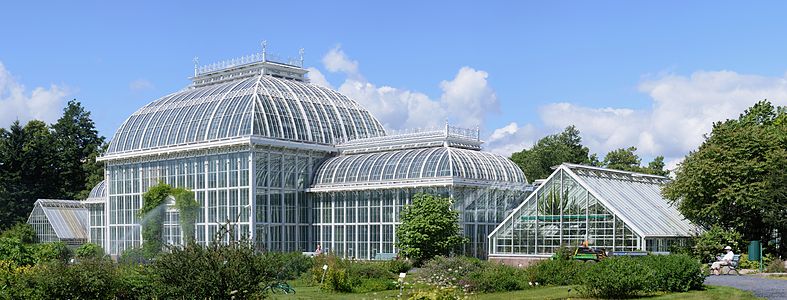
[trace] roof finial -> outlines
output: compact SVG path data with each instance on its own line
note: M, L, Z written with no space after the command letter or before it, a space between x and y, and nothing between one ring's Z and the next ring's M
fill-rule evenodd
M196 55L193 60L194 64L194 76L196 77L198 75L199 59Z
M304 55L305 51L304 48L300 48L299 50L300 60L300 65L302 69L304 65Z
M262 49L262 61L265 62L266 60L266 56L267 40L263 40L261 43Z

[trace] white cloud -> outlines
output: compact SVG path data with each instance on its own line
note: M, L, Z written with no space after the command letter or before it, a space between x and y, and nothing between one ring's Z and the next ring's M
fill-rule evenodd
M151 90L154 88L154 85L149 81L145 79L140 78L132 81L129 84L129 89L133 92L139 92Z
M787 77L770 77L742 74L730 71L697 71L690 76L670 75L644 81L639 86L640 91L648 94L652 100L652 107L645 109L609 108L595 108L566 103L549 104L539 109L540 116L546 126L552 129L557 129L573 124L581 131L584 143L594 151L602 155L611 150L622 147L637 146L639 155L649 157L665 155L668 167L674 168L688 152L696 149L704 140L703 136L711 131L713 122L734 118L756 102L767 98L777 105L787 105Z
M358 66L358 61L350 60L341 48L341 46L337 45L332 49L324 56L322 61L327 70L331 72L341 72L346 74L350 77L354 79L362 79L358 76L360 76Z
M338 45L329 51L322 60L327 71L343 73L346 77L344 82L339 86L338 91L352 99L357 101L372 113L387 129L398 130L404 129L436 127L442 125L447 118L451 124L472 128L483 125L487 115L499 111L499 106L495 92L488 84L488 73L468 67L461 67L453 79L442 81L439 85L442 91L440 99L433 99L424 93L383 85L379 85L366 81L360 72L358 62L348 58ZM324 77L322 73L317 72L313 78Z
M309 66L308 71L308 76L310 83L311 83L315 85L324 87L333 89L332 88L332 87L323 74L317 69Z
M537 131L535 127L531 124L527 124L523 126L519 126L516 122L511 122L505 126L494 130L492 134L487 138L485 148L491 152L507 156L513 153L532 146L535 142Z
M33 119L37 119L49 123L56 121L60 114L66 98L69 94L68 89L52 84L49 88L41 87L37 87L28 92L25 86L18 82L6 68L2 62L0 62L0 126L5 127L16 119L23 123Z

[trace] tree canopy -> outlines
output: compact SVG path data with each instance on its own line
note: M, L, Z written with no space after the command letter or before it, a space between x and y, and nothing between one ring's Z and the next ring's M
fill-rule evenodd
M524 149L511 155L511 159L522 169L525 175L528 180L542 179L547 177L552 171L551 167L564 163L589 163L589 149L581 144L580 132L573 125L565 128L563 132L557 134L549 135L540 139L529 149Z
M65 106L63 115L56 123L49 126L42 121L32 120L23 126L18 120L11 124L9 128L0 128L0 230L19 222L24 222L32 209L35 201L42 198L65 199L85 199L91 188L103 178L103 166L95 161L104 146L104 138L98 135L90 115L78 101L72 100Z
M669 173L665 168L664 156L658 156L646 166L641 166L641 159L636 153L637 147L622 148L611 151L605 156L603 160L599 160L597 154L589 154L589 149L581 143L580 131L573 125L565 128L563 132L547 136L540 139L529 149L524 149L511 155L511 160L515 162L523 171L528 180L543 179L549 176L552 172L552 167L564 163L583 164L600 167L665 176Z
M450 199L427 194L418 194L413 197L412 204L407 206L403 209L400 217L402 224L396 228L397 246L403 255L414 260L418 264L439 255L447 255L458 246L466 242L466 238L462 236L459 224L459 213L451 208Z
M712 131L698 149L688 154L677 170L675 180L666 185L663 192L666 197L675 203L686 218L706 228L715 226L740 232L745 240L771 240L774 234L780 236L780 251L782 255L787 254L787 240L783 237L787 229L787 114L784 107L775 107L765 99L757 103L735 119L714 123Z

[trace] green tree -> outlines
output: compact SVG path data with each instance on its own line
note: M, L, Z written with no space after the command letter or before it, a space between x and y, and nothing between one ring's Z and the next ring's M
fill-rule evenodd
M639 172L641 168L640 167L641 160L637 154L636 155L637 148L632 146L627 148L622 148L611 151L606 155L603 161L604 166L607 168L626 171Z
M775 235L779 237L781 255L787 255L787 240L783 237L787 229L787 181L785 171L787 167L787 116L783 107L777 108L765 99L757 103L735 119L714 123L712 131L696 151L689 153L677 169L675 180L667 184L663 190L664 196L677 204L679 209L686 218L706 228L717 226L726 230L733 230L741 233L746 240L759 240L768 241Z
M548 177L552 172L552 167L563 163L583 163L587 164L591 163L588 153L589 149L581 144L581 139L580 132L573 125L565 128L563 132L547 136L537 141L530 149L526 149L512 154L511 158L523 171L528 180L542 179Z
M451 208L451 199L425 194L416 194L412 200L412 204L405 207L401 214L401 225L396 229L397 239L397 246L403 255L415 260L417 265L439 255L447 255L452 250L466 242L466 238L461 235L459 224L459 213Z
M104 148L104 137L99 136L94 123L90 117L90 113L76 100L71 100L64 109L63 115L52 127L56 141L55 145L59 153L61 182L60 191L64 198L73 199L83 199L87 197L92 187L103 179L103 163L96 162L96 158Z
M5 229L17 223L24 222L24 217L25 213L29 213L33 205L25 199L26 189L22 181L24 159L22 155L26 138L23 128L19 122L15 121L8 129L0 128L0 184L2 192L0 200L0 229Z
M620 148L609 152L605 157L603 161L598 164L598 166L619 170L649 174L663 176L667 176L670 172L664 169L665 165L663 156L657 156L646 166L641 166L641 158L636 154L637 148L632 146L627 148Z
M8 130L0 130L0 184L2 192L0 202L0 227L5 228L20 222L24 222L32 209L35 201L40 198L59 198L58 187L59 178L57 168L58 164L57 151L51 147L54 140L46 124L40 121L32 120L22 127L18 121L13 123Z
M644 170L645 172L650 174L662 176L666 176L669 175L669 171L665 169L664 157L662 156L656 156L653 161L649 162L647 167Z

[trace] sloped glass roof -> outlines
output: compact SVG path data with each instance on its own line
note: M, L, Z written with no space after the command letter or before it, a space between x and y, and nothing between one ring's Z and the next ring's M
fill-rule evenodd
M370 113L354 101L332 90L306 83L278 78L268 75L260 75L199 87L194 87L165 96L146 105L130 116L118 129L111 141L107 154L111 154L218 140L252 135L293 141L331 145L348 140L385 135L383 127Z
M88 209L79 201L65 200L40 199L35 202L33 211L30 218L33 219L33 214L42 213L45 215L46 219L60 240L78 240L87 241L88 237L87 229L88 225Z
M323 163L318 170L314 182L315 187L335 184L360 183L445 177L504 182L526 183L526 179L521 169L508 159L500 155L473 150L447 147L432 147L378 152L350 155L344 155L332 158Z
M671 204L661 195L661 187L669 179L665 177L596 168L577 165L565 164L569 169L582 181L589 187L591 192L596 194L614 210L623 219L644 236L687 236L698 229L693 225L677 210L676 206Z

